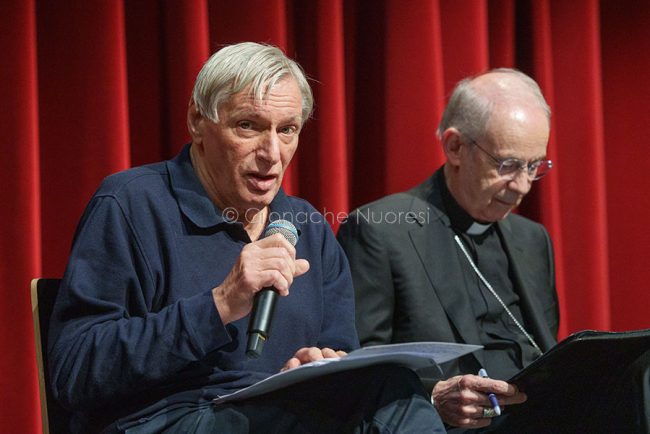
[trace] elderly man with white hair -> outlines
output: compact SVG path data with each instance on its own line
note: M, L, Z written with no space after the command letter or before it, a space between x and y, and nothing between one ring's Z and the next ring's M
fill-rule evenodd
M253 384L277 372L325 358L342 356L359 345L354 325L353 291L348 263L328 224L306 201L285 195L281 187L282 177L297 148L299 135L312 110L312 92L300 67L275 47L248 42L222 48L207 61L197 78L186 120L192 141L172 160L128 170L108 177L93 196L81 220L52 317L49 350L50 377L56 399L72 413L68 433L146 433L286 433L445 432L441 422L417 376L405 367L385 366L328 375L247 400L215 405L213 399ZM256 359L247 356L247 328L257 293L272 286L279 296L271 332ZM288 221L293 243L280 234L266 236L279 219ZM309 215L308 221L293 217Z

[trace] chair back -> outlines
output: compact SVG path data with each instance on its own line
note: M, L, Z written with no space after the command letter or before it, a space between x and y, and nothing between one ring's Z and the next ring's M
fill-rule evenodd
M47 368L47 343L49 322L61 280L55 279L38 278L31 281L31 293L32 315L34 327L40 396L43 434L52 434L66 433L68 430L70 414L53 399L50 389L49 375Z

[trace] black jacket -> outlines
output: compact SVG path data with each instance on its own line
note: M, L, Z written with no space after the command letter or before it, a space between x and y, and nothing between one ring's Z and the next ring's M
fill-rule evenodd
M349 258L356 295L356 325L362 346L400 342L435 341L480 344L478 328L467 293L468 277L461 268L462 254L455 244L449 218L445 213L437 177L444 176L441 169L423 183L409 191L389 196L357 209L340 228L338 238ZM512 213L498 224L513 273L513 286L519 297L526 328L544 352L555 344L559 320L552 247L548 234L542 225ZM445 366L445 377L460 374L476 373L483 364L483 353L479 351L462 358L459 362ZM420 374L426 385L432 387L435 375L431 372Z

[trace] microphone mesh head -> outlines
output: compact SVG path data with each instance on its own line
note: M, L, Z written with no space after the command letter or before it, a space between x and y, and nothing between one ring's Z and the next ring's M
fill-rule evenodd
M295 226L290 222L286 220L276 220L269 223L264 233L264 237L266 237L279 233L293 246L297 245L298 237L298 232Z

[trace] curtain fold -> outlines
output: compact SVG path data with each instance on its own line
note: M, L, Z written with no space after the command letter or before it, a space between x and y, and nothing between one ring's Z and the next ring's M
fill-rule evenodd
M646 252L650 244L650 197L647 193L650 156L645 150L650 92L645 80L650 72L650 3L642 0L611 1L599 0L412 0L406 8L402 0L157 0L125 1L69 0L64 6L50 0L4 1L0 16L0 132L1 142L0 287L4 301L0 306L0 387L0 432L36 433L41 429L28 286L32 276L61 277L76 225L89 198L104 177L122 169L172 157L187 140L186 112L194 77L209 55L224 44L248 40L276 44L301 63L311 78L316 100L314 115L301 134L301 144L283 184L289 193L306 197L336 229L347 212L357 206L416 185L443 163L444 155L434 133L452 86L460 79L492 67L517 67L538 80L553 111L548 157L556 164L552 172L536 184L518 212L546 225L554 243L561 312L560 338L580 329L624 330L649 327Z
M27 0L4 6L0 15L0 77L0 134L2 146L0 161L0 202L2 206L0 213L0 288L2 299L0 306L0 400L0 432L15 432L36 433L41 431L37 374L28 279L41 273L41 249L40 186L38 104L35 3Z
M384 111L384 124L375 126L383 129L386 153L384 158L386 189L392 192L408 189L418 184L440 166L443 160L441 147L435 141L436 124L441 115L444 98L443 71L440 67L443 63L443 47L440 35L441 25L439 1L415 0L406 8L401 0L386 0L385 80L381 88L385 95L385 106L376 108ZM361 142L360 146L364 153L373 148Z
M341 211L346 210L349 202L348 189L348 168L346 92L344 38L344 21L342 0L333 0L326 2L297 2L294 16L301 18L294 21L294 33L302 37L295 37L295 47L296 57L312 80L311 84L314 92L315 106L314 119L307 122L301 134L301 142L311 144L305 147L299 146L293 164L298 166L300 190L300 196L313 203L320 202L320 210L335 230L345 216Z
M648 327L648 309L650 299L647 252L650 247L650 231L648 227L650 204L650 195L646 193L650 187L650 155L647 151L648 137L650 89L647 83L650 59L650 3L642 1L602 2L600 16L601 25L603 110L605 147L604 169L606 185L608 230L607 256L609 263L609 280L612 326L617 329L636 329Z
M515 0L492 0L488 2L489 60L491 68L500 67L513 67L515 63Z
M443 56L442 63L444 74L444 85L445 95L449 95L457 82L465 77L479 73L487 69L489 65L489 57L488 10L486 0L440 0L441 27Z
M164 30L161 24L164 11L158 0L142 0L125 3L125 31L127 42L127 65L130 155L132 165L137 166L172 157L171 150L180 144L173 142L169 135L167 111L171 109L168 105L165 89L165 79L162 69L165 55ZM179 110L186 106L187 102L174 109Z
M129 167L129 130L123 7L121 2L90 2L83 0L71 0L64 9L58 2L37 2L37 17L48 17L37 21L38 36L39 146L41 161L41 183L43 270L45 275L62 275L74 230L84 207L101 180L110 173Z
M163 62L163 86L165 98L161 101L165 111L163 125L166 129L163 139L167 141L168 157L175 155L190 139L187 127L187 109L195 78L205 61L210 56L208 9L207 0L172 0L164 3L163 14L163 39L164 47L162 56Z
M593 324L606 329L612 328L609 300L608 238L603 119L602 84L600 69L599 6L597 0L583 0L568 2L556 0L551 3L551 25L554 41L561 41L565 49L553 51L553 63L555 98L555 123L557 141L563 145L557 147L559 163L557 173L560 185L564 186L556 202L561 211L563 254L563 267L566 271L564 294L566 312L581 312L577 315L567 314L564 320L568 330L574 330L585 324Z

